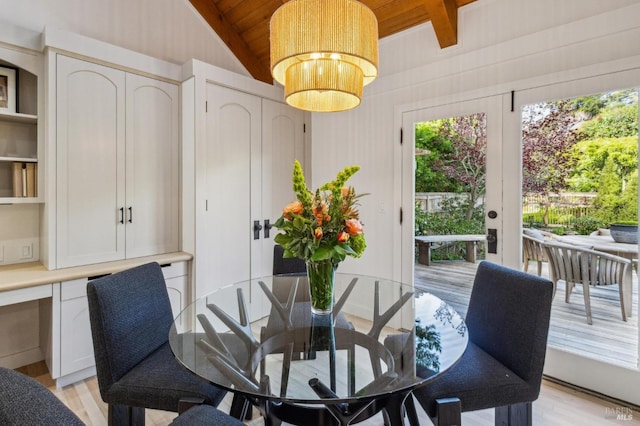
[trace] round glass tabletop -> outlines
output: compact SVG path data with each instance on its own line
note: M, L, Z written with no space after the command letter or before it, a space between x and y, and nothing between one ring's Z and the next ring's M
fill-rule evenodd
M465 322L453 308L435 296L401 283L374 277L337 273L335 283L335 301L332 315L316 315L311 313L306 276L285 275L264 277L227 286L213 292L189 305L175 320L169 336L170 345L177 359L189 370L215 385L246 396L297 404L331 404L350 403L381 398L399 392L406 392L431 380L455 364L465 350L468 340Z

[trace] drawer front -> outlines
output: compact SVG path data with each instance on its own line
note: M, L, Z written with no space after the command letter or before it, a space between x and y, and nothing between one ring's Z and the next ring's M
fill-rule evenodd
M61 282L61 286L60 295L62 301L69 300L80 297L86 297L86 288L88 281L87 277L79 279Z
M181 276L187 275L187 271L186 262L173 262L173 263L161 265L163 273L165 280L176 277Z

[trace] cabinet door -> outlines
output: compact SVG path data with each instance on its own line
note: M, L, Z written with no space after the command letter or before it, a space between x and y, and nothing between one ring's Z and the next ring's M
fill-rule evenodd
M293 164L296 159L304 165L305 154L304 149L304 118L303 111L291 107L283 103L263 99L262 120L262 154L261 203L262 209L261 217L263 224L266 219L272 224L281 216L283 207L296 199L293 189L292 178ZM277 228L272 228L267 239L265 233L261 232L261 267L258 273L264 275L272 274L274 237L278 232ZM253 273L254 277L259 276Z
M64 376L95 365L94 353L88 308L88 300L86 294L86 287L88 280L85 278L61 283L60 324L60 376Z
M178 89L176 85L133 74L127 74L126 81L126 257L131 258L177 251L179 247L179 126L179 104Z
M57 116L56 120L57 156L57 209L56 229L57 233L57 267L67 267L123 259L125 255L124 226L119 208L124 206L125 104L125 72L59 55L57 59Z
M260 196L252 189L252 176L260 177L261 98L212 84L207 84L206 149L206 168L204 182L198 189L197 198L202 202L197 205L196 214L197 229L196 236L197 257L196 261L196 296L199 297L223 285L248 279L251 271L252 249L261 240L253 240L253 220L261 220L260 216L252 217L251 206L260 204L254 198Z

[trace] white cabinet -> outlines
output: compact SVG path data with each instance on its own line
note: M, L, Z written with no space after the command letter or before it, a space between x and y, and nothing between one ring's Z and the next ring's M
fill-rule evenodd
M87 283L96 277L89 277L64 282L54 285L52 314L53 334L52 356L49 368L52 376L57 382L58 386L64 386L95 374L95 363L86 292ZM188 279L186 262L177 262L161 266L165 280L174 318L186 307Z
M203 165L196 173L201 177L196 186L196 219L195 280L196 298L223 285L271 273L273 238L277 229L268 230L267 221L271 224L280 216L283 207L295 198L291 180L294 158L304 162L303 113L284 104L207 82L206 89L207 108L205 143L196 145L196 155Z
M56 54L56 238L57 267L67 267L170 252L179 249L179 102L177 85L129 73L116 69Z

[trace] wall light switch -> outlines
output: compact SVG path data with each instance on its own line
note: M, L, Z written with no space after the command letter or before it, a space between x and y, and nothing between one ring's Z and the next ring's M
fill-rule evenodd
M21 251L21 259L31 259L33 256L33 245L31 244L26 244L22 246Z

